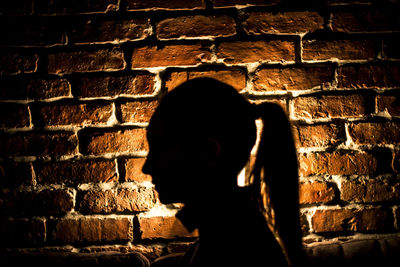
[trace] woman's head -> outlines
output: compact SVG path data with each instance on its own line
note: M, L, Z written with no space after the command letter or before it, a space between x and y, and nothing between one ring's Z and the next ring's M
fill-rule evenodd
M148 138L150 149L147 161L144 167L144 171L152 175L154 184L159 192L161 201L168 202L184 202L193 197L201 190L207 188L208 193L213 190L223 193L221 190L231 191L237 185L236 176L246 163L256 139L256 129L253 109L250 103L232 87L213 79L207 78L199 78L185 82L170 92L162 99L151 120L148 129Z

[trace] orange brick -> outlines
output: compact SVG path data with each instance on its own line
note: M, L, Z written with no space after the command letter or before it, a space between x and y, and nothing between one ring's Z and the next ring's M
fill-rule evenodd
M125 181L129 182L132 181L140 182L149 181L151 182L152 180L151 176L143 173L142 170L144 164L146 159L144 158L132 158L130 159L126 159L123 164L125 168Z
M263 61L295 61L294 48L294 43L287 41L283 41L273 40L271 41L246 41L224 42L218 45L216 54L218 58L223 60L226 63L232 64L243 63L247 63Z
M182 83L188 80L201 77L206 77L213 78L232 86L238 91L240 91L246 87L246 73L242 70L238 70L235 69L231 70L224 70L196 71L174 72L170 73L166 81L166 86L169 92L170 91Z
M139 221L141 234L142 239L152 239L157 238L172 239L182 237L193 237L198 236L197 231L190 233L180 221L175 217L166 217L159 216L155 217L139 217Z
M30 114L26 105L11 103L1 103L0 108L0 128L14 128L29 127L30 125Z
M136 129L118 130L113 131L99 132L95 132L91 131L83 132L80 139L82 142L80 145L83 154L91 154L98 155L106 153L113 153L136 152L143 152L148 150L148 143L147 145L145 130L141 128Z
M254 77L254 91L261 91L289 90L305 90L314 88L319 87L323 87L333 81L332 69L329 67L316 67L306 68L290 67L288 68L264 68L257 71Z
M144 100L146 101L140 101L128 102L122 103L119 105L121 114L121 121L124 123L128 122L131 123L140 123L149 122L151 117L155 110L158 105L158 101L154 101L150 100L151 101Z
M353 94L355 95L337 96L330 96L308 97L301 97L293 99L294 111L294 116L298 119L311 119L332 118L355 117L361 117L367 115L369 112L370 103L368 98L364 96Z
M303 51L302 55L304 60L325 60L332 59L336 58L340 60L364 60L371 59L375 58L375 49L373 40L304 40L303 43Z
M34 122L41 125L48 126L58 126L69 125L73 126L94 125L105 125L112 115L113 111L112 105L107 103L91 103L77 104L69 103L67 104L54 102L52 103L43 105L39 107L34 113Z
M133 236L133 228L132 219L125 217L112 218L104 217L105 218L97 217L79 217L73 218L65 218L54 221L54 228L52 232L51 238L53 242L68 244L75 243L98 242L127 242L132 240Z
M139 47L134 49L132 56L132 68L158 67L167 66L195 65L197 65L205 61L209 61L211 57L211 53L209 47L198 44L183 44L181 45L167 45L163 47L150 46L148 47Z
M123 52L119 49L115 48L113 49L103 49L92 51L87 51L83 50L79 51L63 52L53 53L48 55L48 72L52 74L61 74L77 72L109 71L121 70L125 68L125 64Z
M378 95L377 98L377 111L379 112L386 111L392 116L400 116L400 99L399 94L395 94L391 95Z
M396 122L386 122L384 123L354 123L349 125L349 134L353 141L357 144L369 144L373 145L382 144L400 144L400 123Z
M161 39L193 37L222 37L231 36L236 34L236 26L235 22L231 17L223 15L215 16L210 16L197 15L193 16L188 16L173 18L169 18L162 21L157 24L157 37Z
M344 128L333 124L327 125L307 125L299 126L295 128L295 138L299 147L321 147L336 146L345 141L345 133Z
M159 10L159 9L164 10L179 10L204 9L205 5L204 1L200 0L185 1L177 0L154 0L150 2L151 1L133 0L128 0L127 2L127 6L128 10L140 10L144 9Z
M302 154L299 157L300 168L299 171L300 175L304 176L319 175L323 175L327 174L332 175L355 175L372 174L376 172L378 167L378 159L371 154L366 152L314 152L316 153Z
M283 1L284 0L271 0L267 1L263 0L213 0L213 6L218 8L219 7L234 7L237 5L274 5L279 3Z
M392 64L388 64L384 65L357 65L338 67L338 88L350 88L354 89L365 88L385 88L400 87L400 65Z
M391 230L393 226L393 223L390 215L388 211L382 208L375 207L373 208L367 208L358 210L356 209L338 209L320 210L316 210L315 214L312 216L311 221L312 227L315 233L351 231L355 232Z
M37 71L37 65L39 60L38 55L34 54L20 53L14 53L0 52L0 74L13 74L28 73L32 73Z
M323 28L324 20L321 15L316 12L310 12L288 12L280 13L258 12L250 13L248 17L243 24L245 31L249 34L260 34L293 33L303 33L312 32Z
M324 203L328 203L334 200L335 198L335 192L334 188L330 184L323 182L311 182L307 183L300 183L299 188L299 200L300 204L309 204Z

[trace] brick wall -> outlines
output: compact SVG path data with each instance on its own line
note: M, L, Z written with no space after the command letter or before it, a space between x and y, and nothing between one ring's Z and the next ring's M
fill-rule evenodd
M299 153L301 218L305 243L334 239L351 239L378 234L389 235L398 234L400 229L400 97L400 19L397 1L344 1L336 0L295 2L283 1L202 0L186 1L161 0L147 1L125 0L46 1L18 0L0 2L0 179L1 247L28 250L32 249L88 252L109 250L126 251L141 251L151 258L186 248L196 234L189 234L173 216L179 206L161 206L148 176L140 173L147 149L145 134L147 123L161 95L187 79L203 76L214 77L230 84L252 101L277 101L283 105L293 123Z

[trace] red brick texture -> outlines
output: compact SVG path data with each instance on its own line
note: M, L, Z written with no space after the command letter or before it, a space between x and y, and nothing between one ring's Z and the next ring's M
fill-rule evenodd
M282 105L292 123L299 161L301 222L305 241L316 242L341 238L352 239L364 235L397 234L400 230L400 94L399 30L400 21L398 1L339 1L325 0L307 9L307 3L287 4L291 1L237 0L196 0L190 1L168 0L98 0L44 1L24 0L16 4L5 1L0 6L0 120L0 240L2 247L88 251L120 250L122 246L142 252L153 258L169 251L181 241L192 242L198 233L189 233L174 215L180 205L162 206L150 176L141 172L148 150L145 131L162 95L184 82L197 77L211 77L227 83L253 102L273 101Z

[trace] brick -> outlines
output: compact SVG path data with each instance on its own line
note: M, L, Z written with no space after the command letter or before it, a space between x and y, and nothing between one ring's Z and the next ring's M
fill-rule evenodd
M156 201L155 193L152 188L139 188L135 189L119 189L116 193L110 190L102 191L96 191L80 192L79 211L85 214L106 213L140 212L147 211L151 209L155 205Z
M2 219L0 222L0 233L1 237L0 243L3 247L22 246L28 246L43 245L46 240L46 226L45 219L41 218L18 218L16 219L11 218L7 219Z
M154 83L154 75L148 74L134 74L130 75L105 76L82 77L77 79L76 83L77 93L80 98L102 97L134 96L139 96L152 94L155 92Z
M366 60L375 58L375 48L373 40L304 40L303 43L303 49L302 55L304 60L326 60L330 59L349 60Z
M37 124L45 126L63 126L67 125L74 126L97 125L106 125L113 113L113 109L112 104L106 103L85 103L79 104L59 102L52 102L52 103L41 105L35 110L33 117L35 125Z
M287 68L262 68L257 71L253 79L255 91L295 90L305 90L329 86L333 79L332 70L330 67L312 67L308 68L292 67Z
M158 101L149 100L149 101L145 100L143 101L138 101L121 103L119 106L121 114L121 121L124 123L145 123L149 122L151 117L155 110L158 105Z
M175 217L171 216L169 217L157 216L155 217L139 217L139 222L141 234L141 239L155 239L157 238L170 239L186 237L194 237L198 236L197 231L190 233L180 221Z
M394 210L395 222L395 226L397 230L400 229L400 208L398 207L397 206Z
M162 47L151 46L145 47L138 47L133 50L132 59L132 68L156 67L171 66L193 65L197 65L203 62L210 61L211 57L211 53L209 47L198 44L182 44L180 45L166 45Z
M159 10L159 9L164 10L179 10L204 9L205 7L205 3L201 0L186 1L174 0L156 0L149 2L150 1L132 0L127 0L127 9L130 10L140 10L144 9Z
M73 217L60 219L54 221L54 228L51 234L52 241L65 244L76 243L110 242L127 242L132 240L133 236L133 226L132 219L125 217L95 217L89 216L87 217Z
M351 151L347 152L318 152L306 154L301 154L299 157L299 166L300 164L299 172L301 176L322 175L355 175L372 174L378 171L378 158L367 152L354 152Z
M213 3L214 7L234 7L238 5L242 6L243 5L274 5L279 3L283 1L281 0L271 0L267 1L263 0L213 0Z
M67 189L44 189L40 191L15 191L7 194L1 193L0 199L2 199L1 203L1 213L5 215L28 216L63 215L71 211L74 206L74 199L72 189L65 188Z
M116 170L116 164L114 160L100 160L94 161L65 161L57 162L35 163L34 166L37 184L71 184L93 183L118 182L118 176Z
M299 204L303 204L329 203L335 199L335 191L332 185L328 183L315 181L315 182L300 183L299 188Z
M364 116L368 114L370 105L367 97L360 95L352 94L354 95L332 96L327 95L316 97L300 97L293 100L294 111L293 116L298 119L313 119L332 118L355 117L360 117Z
M211 16L195 15L193 16L187 16L174 18L170 18L163 20L157 24L157 29L156 34L159 39L182 38L211 37L221 37L232 36L236 34L236 26L235 21L230 17L225 15Z
M2 138L0 138L0 155L15 156L52 156L73 155L77 153L77 145L78 141L76 135L70 132L51 132L47 133L29 132L22 132L24 133L7 134L3 134Z
M363 179L360 180L347 180L341 183L341 192L340 196L341 200L353 203L367 203L388 202L392 202L397 200L400 196L400 182L391 182L388 180L379 181L381 180Z
M49 15L80 14L103 13L110 11L115 11L119 9L119 0L58 0L56 1L52 0L50 1L34 1L34 11L38 14Z
M0 128L16 128L29 127L30 125L30 114L27 106L22 104L8 103L1 103L0 108Z
M0 39L0 45L13 46L21 46L25 47L34 46L41 46L60 45L64 43L63 30L60 26L60 22L59 18L53 17L46 17L46 18L27 16L26 17L20 16L0 17L0 35L8 37Z
M346 138L344 128L333 124L326 124L322 125L305 125L299 126L295 128L294 136L298 147L327 147L336 146L344 142Z
M224 42L217 46L216 54L218 59L230 64L247 63L265 61L295 61L294 48L294 43L287 41L270 40L272 41L246 41Z
M346 11L338 10L332 13L332 19L331 25L333 32L366 32L389 31L397 31L400 24L400 20L397 13L393 10L383 10L379 9L370 9L368 10L362 9L350 11Z
M397 94L387 95L378 95L377 98L377 112L381 112L385 111L389 113L389 115L394 116L400 116L400 93L395 93Z
M54 74L60 74L78 72L108 71L121 70L125 68L125 64L123 52L120 49L114 48L112 49L102 49L91 51L79 51L63 52L53 53L48 55L48 65L47 69L49 73Z
M18 187L22 185L29 186L33 185L34 183L33 171L31 163L25 162L20 162L2 161L0 164L0 187L3 188L11 187L12 188Z
M400 66L398 65L386 64L388 65L362 65L344 66L338 68L338 88L350 88L354 89L365 88L383 88L400 87Z
M317 210L311 219L312 226L314 233L335 232L351 231L354 232L377 231L386 231L392 229L392 219L389 213L384 208L372 207L374 208L356 209L339 209Z
M8 53L4 51L0 53L0 74L10 74L31 73L36 72L39 59L36 54L18 53Z
M69 82L65 79L50 78L48 79L38 79L26 80L19 77L15 77L4 77L0 78L0 99L11 100L42 100L54 98L59 97L71 97L71 86Z
M111 153L142 152L148 150L148 143L147 145L145 130L141 128L135 129L118 130L105 132L91 132L91 131L82 133L80 140L83 142L80 145L82 153L87 154L91 154L98 155L106 153Z
M349 134L355 144L369 144L373 145L382 144L400 144L400 123L396 122L385 122L383 123L353 123L349 125Z
M324 24L324 20L322 16L317 12L290 12L278 13L260 12L256 12L250 13L247 19L243 22L244 30L249 34L275 34L279 33L286 34L293 34L313 32L317 30L323 29Z
M169 92L182 83L188 80L201 77L206 77L213 78L232 86L238 91L243 90L246 86L246 73L242 70L238 70L235 69L231 70L214 70L196 71L174 72L170 73L167 78L165 85Z
M144 40L149 34L150 23L148 19L111 20L106 20L102 19L100 20L92 18L89 20L79 21L69 26L68 35L68 41L75 44L109 43L118 43L135 40Z
M133 182L131 181L140 182L144 182L146 181L151 182L152 180L151 176L143 173L142 170L144 164L146 160L145 158L133 158L129 159L126 159L123 164L123 165L125 169L125 181L128 182Z

